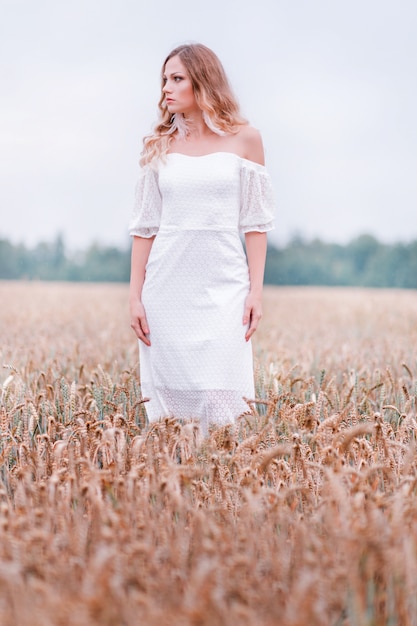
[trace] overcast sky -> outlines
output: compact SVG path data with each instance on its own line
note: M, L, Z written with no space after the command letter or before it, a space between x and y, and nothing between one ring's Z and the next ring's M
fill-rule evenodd
M193 0L0 0L0 166L0 237L31 245L62 233L69 248L82 248L93 241L119 245L129 242L126 233L132 205L142 138L156 122L160 66L172 47L188 41L199 41L211 47L221 58L246 117L263 133L267 165L273 180L277 201L275 241L284 242L295 233L342 243L366 231L385 241L417 239L417 3L413 0Z

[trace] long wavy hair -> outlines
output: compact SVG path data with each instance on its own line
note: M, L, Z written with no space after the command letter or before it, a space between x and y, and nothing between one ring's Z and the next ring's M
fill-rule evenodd
M219 135L232 134L238 132L240 126L248 122L241 116L238 103L232 91L223 67L220 61L213 51L204 45L196 43L182 45L172 50L163 63L161 75L161 96L158 104L159 112L159 118L154 129L153 133L144 137L140 163L143 165L154 162L165 155L173 138L177 136L184 137L187 133L187 126L183 114L171 114L167 108L163 91L165 66L171 58L178 56L185 68L190 78L197 104L202 111L205 122L212 131Z

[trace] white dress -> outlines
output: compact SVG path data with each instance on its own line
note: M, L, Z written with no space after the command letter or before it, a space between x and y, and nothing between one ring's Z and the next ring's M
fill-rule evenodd
M270 179L265 167L228 152L218 152L200 156L190 156L172 152L155 169L148 165L142 169L136 192L136 200L129 232L132 236L155 237L147 264L142 296L150 331L150 348L140 342L140 373L142 396L150 399L146 406L148 421L153 422L164 416L198 419L205 434L210 424L223 425L232 422L249 408L244 398L252 399L254 395L253 367L251 343L245 341L246 328L242 323L244 304L249 288L248 268L240 234L251 231L266 232L272 228L274 205Z

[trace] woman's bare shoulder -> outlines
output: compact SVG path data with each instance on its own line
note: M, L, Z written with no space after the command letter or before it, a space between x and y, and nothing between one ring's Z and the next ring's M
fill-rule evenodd
M237 133L237 137L241 145L242 156L247 159L255 162L264 165L264 152L262 138L259 130L249 125L242 125Z

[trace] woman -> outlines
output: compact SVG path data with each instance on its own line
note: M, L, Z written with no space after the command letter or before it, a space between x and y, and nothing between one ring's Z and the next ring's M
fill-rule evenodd
M210 426L231 423L249 408L244 399L254 397L251 339L261 317L262 288L266 251L266 232L272 228L273 204L270 181L264 166L264 157L261 136L241 116L220 61L211 50L200 44L179 46L169 54L162 67L162 95L159 103L160 117L153 134L145 137L141 161L142 171L137 188L135 208L129 231L133 237L130 294L131 325L139 340L142 396L149 398L146 408L149 421L153 422L164 416L198 419L205 434ZM245 233L246 255L239 235Z

